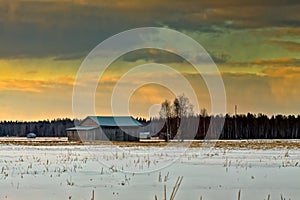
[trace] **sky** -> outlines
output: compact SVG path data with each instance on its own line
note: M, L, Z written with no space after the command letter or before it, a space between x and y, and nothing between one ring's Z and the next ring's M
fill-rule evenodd
M300 2L296 0L254 0L250 1L238 0L204 0L176 1L154 0L147 2L136 0L125 1L109 0L98 1L74 0L0 0L0 120L34 120L73 117L72 106L72 93L78 70L87 54L104 40L123 31L141 27L162 27L172 29L188 35L204 47L216 64L223 78L227 99L227 113L234 114L234 105L238 105L238 113L264 113L270 116L276 114L291 114L298 115L300 111L300 13ZM195 90L199 106L210 111L211 103L210 96L202 79L198 76L189 63L170 53L150 50L132 52L120 57L109 67L99 82L95 97L97 115L111 115L111 99L113 89L123 75L135 66L151 62L166 64L179 71L191 84ZM135 116L148 117L155 114L158 105L165 99L172 99L175 95L167 88L154 84L147 84L136 90L129 100L130 113ZM157 75L145 71L140 78ZM176 77L173 77L174 82L176 85Z

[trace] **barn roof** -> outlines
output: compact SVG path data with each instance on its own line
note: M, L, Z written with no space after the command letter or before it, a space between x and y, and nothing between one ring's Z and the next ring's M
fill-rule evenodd
M75 130L82 131L92 130L98 127L90 126L76 126L74 127L68 128L65 130L69 131L73 131Z
M130 116L88 116L88 118L90 118L94 120L95 122L101 126L109 126L130 127L135 127L142 126L142 124L132 117Z

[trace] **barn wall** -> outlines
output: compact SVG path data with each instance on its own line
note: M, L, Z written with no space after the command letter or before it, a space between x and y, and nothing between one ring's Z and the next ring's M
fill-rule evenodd
M78 134L77 131L67 131L68 142L69 141L79 141L80 139Z
M139 141L139 127L123 127L123 131L124 129L126 133L129 133L125 135L127 135L127 140L125 141Z
M88 135L87 131L78 131L78 133L80 137L80 139L84 141L88 140Z
M124 140L122 141L139 141L139 127L123 127L120 129L124 134Z
M108 137L103 130L104 129L99 128L97 129L96 130L95 140L100 140L107 141L110 139Z
M138 127L122 127L122 129L121 129L118 127L102 127L102 130L107 138L111 141L138 141L139 139L139 131Z
M87 141L91 140L118 141L139 141L139 128L137 127L122 127L122 130L118 127L101 127L103 128L92 129L94 130L80 131L67 131L68 139L70 141L81 141L79 140Z
M118 128L114 127L102 127L102 131L107 139L111 141L118 141L117 138L120 138L121 136L121 134ZM120 140L119 141L123 141L124 140L118 139Z
M74 130L70 131L67 131L68 140L71 141L84 141L95 140L96 138L96 130L91 130L85 131L81 130L79 131Z

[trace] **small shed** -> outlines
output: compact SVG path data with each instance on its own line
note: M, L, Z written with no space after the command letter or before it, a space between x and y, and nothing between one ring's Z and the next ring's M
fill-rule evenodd
M139 128L143 125L131 116L88 116L77 126L70 128L66 129L69 142L70 141L88 141L97 140L118 141L139 141Z
M36 134L34 133L29 133L25 136L28 138L36 138Z

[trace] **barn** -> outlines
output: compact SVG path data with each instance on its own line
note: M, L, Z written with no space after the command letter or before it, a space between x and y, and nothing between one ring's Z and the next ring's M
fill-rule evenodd
M97 140L118 141L139 141L139 128L143 125L131 116L88 116L77 126L70 128L66 129L69 142L70 141L88 141Z

